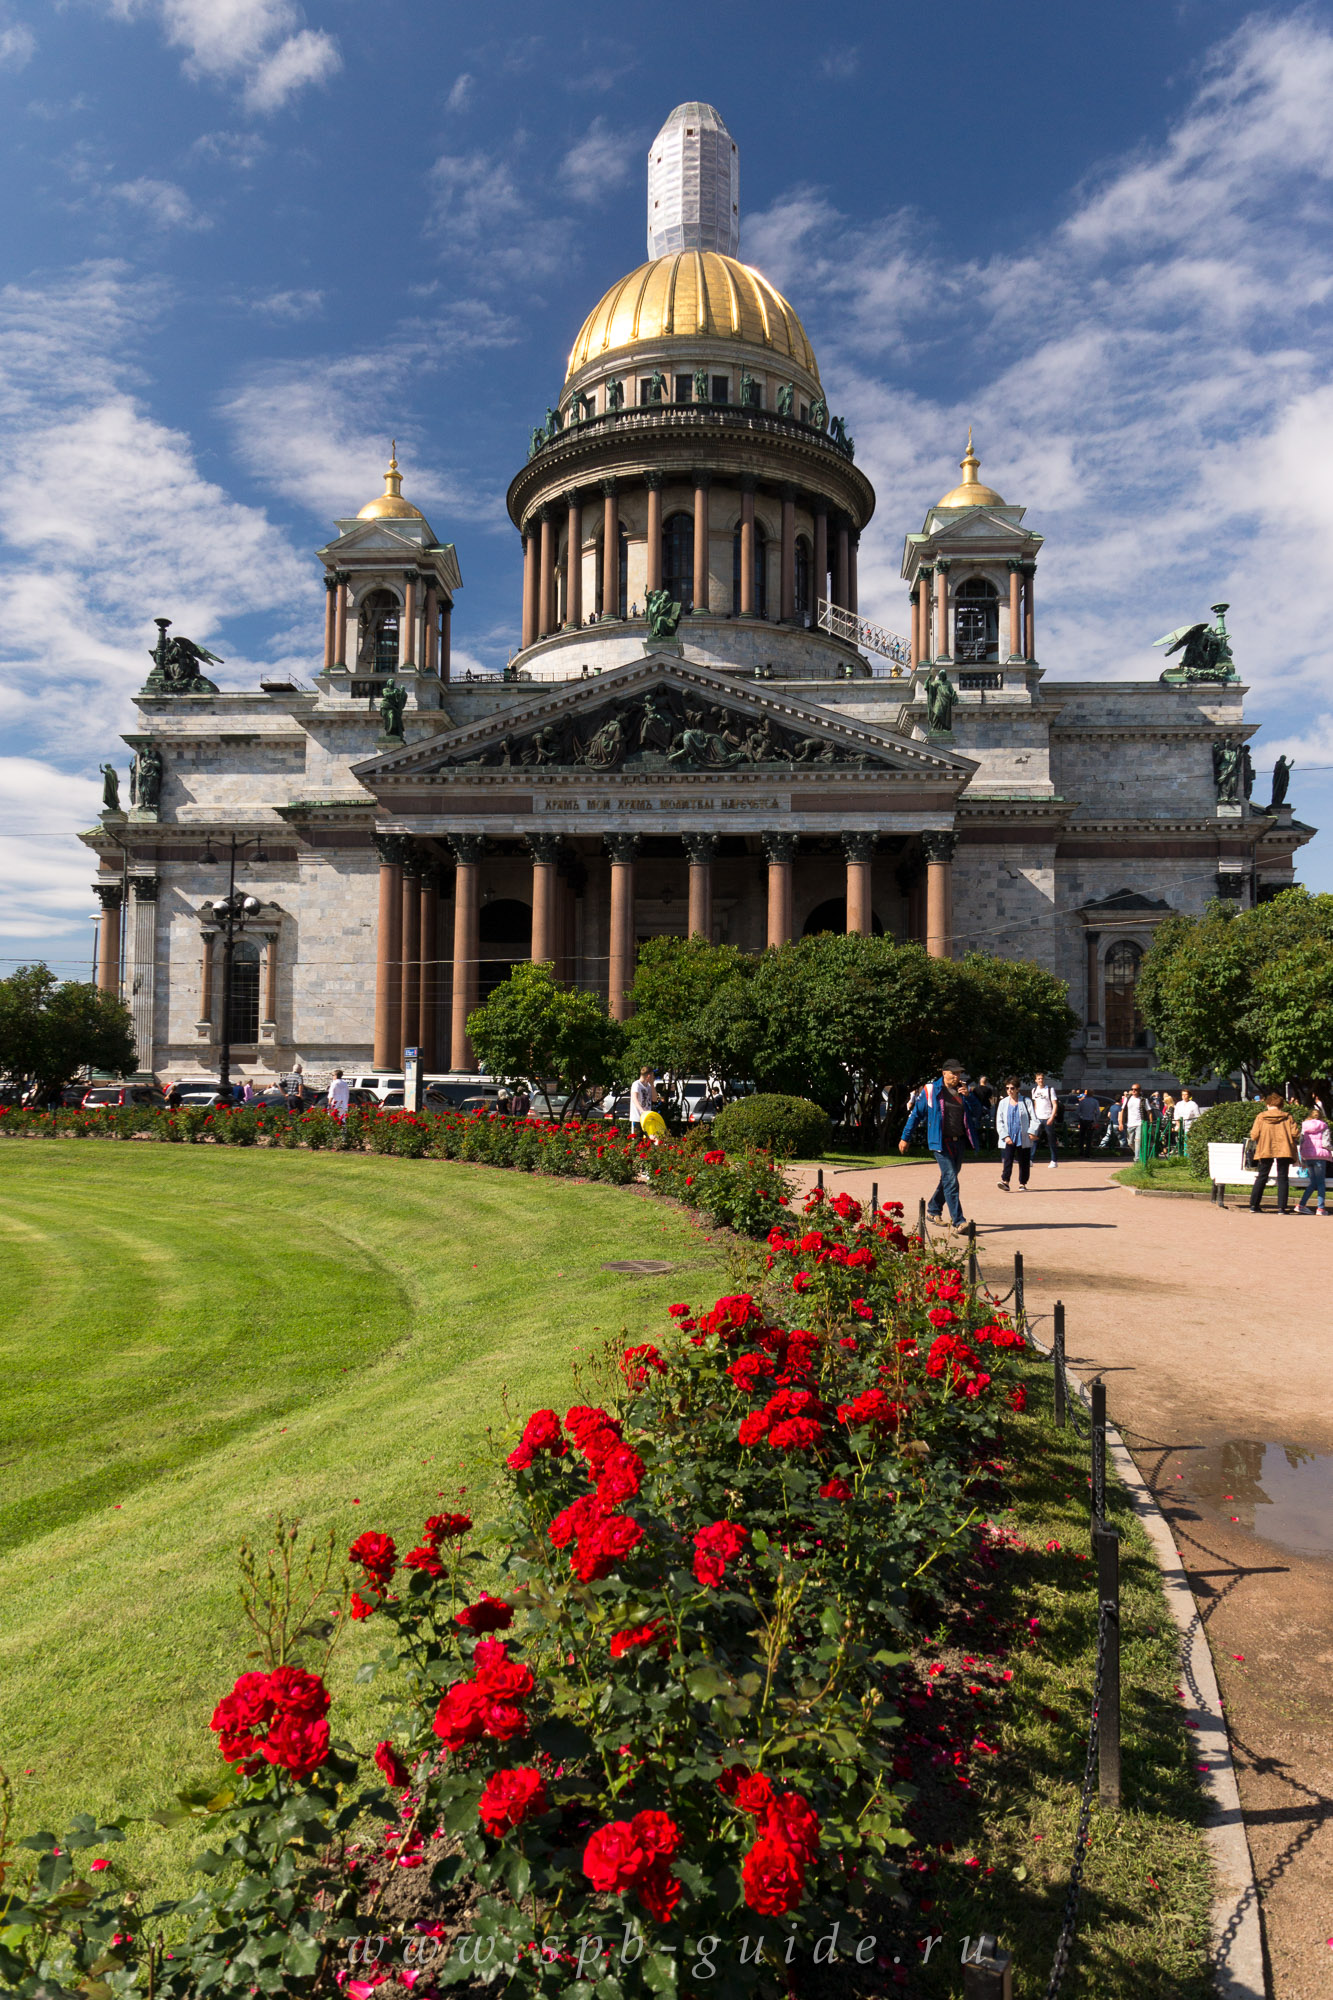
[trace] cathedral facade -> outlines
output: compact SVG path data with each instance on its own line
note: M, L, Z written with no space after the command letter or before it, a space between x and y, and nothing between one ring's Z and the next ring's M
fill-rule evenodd
M327 586L322 663L307 685L275 676L242 693L217 691L200 650L162 633L137 710L131 795L82 837L98 857L99 981L132 1005L141 1065L165 1079L216 1074L224 1042L235 1074L269 1082L295 1067L400 1069L407 1045L434 1071L471 1068L466 1015L514 963L531 957L625 1013L638 945L654 936L698 934L754 952L812 931L845 930L915 939L936 956L978 951L1035 961L1060 974L1082 1023L1065 1077L1106 1090L1161 1080L1135 1000L1138 969L1158 922L1224 895L1245 906L1291 884L1294 851L1312 835L1285 804L1253 801L1244 698L1220 607L1178 635L1160 678L1091 682L1039 657L1036 583L1042 537L981 477L969 435L961 477L904 540L902 639L859 615L856 555L876 502L845 420L828 409L813 348L792 306L740 257L737 147L713 108L694 102L673 111L649 153L648 260L607 292L577 332L562 385L508 490L522 552L521 643L503 676L452 678L449 629L461 571L389 466L384 487L318 552Z

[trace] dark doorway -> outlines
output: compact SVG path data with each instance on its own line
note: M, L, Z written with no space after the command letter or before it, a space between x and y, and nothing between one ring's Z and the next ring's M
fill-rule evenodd
M847 908L845 898L828 900L816 907L807 919L803 929L803 936L812 936L824 933L845 934L847 923ZM872 912L872 933L877 936L883 935L883 926L879 917Z
M531 954L532 911L529 905L515 899L498 899L483 905L480 912L479 997L483 1002L494 989L508 978L512 964L529 961Z

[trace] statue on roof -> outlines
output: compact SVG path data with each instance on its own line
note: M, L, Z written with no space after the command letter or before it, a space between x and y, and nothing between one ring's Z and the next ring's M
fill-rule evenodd
M648 635L650 639L667 639L676 635L682 613L682 603L673 600L668 590L660 588L647 591L645 605L648 624Z
M99 770L104 779L102 808L103 812L117 813L121 810L119 794L119 777L116 768L108 764L101 764Z
M650 379L648 397L650 404L658 405L663 403L666 399L667 383L665 375L660 369L655 369Z
M693 383L693 398L696 403L706 403L711 400L709 376L707 369L701 367L694 370Z
M385 684L380 697L379 708L384 738L404 740L403 715L407 698L407 690L392 678Z
M1217 622L1211 627L1205 620L1168 633L1152 643L1166 648L1167 657L1181 653L1178 667L1165 669L1160 677L1162 681L1175 683L1206 682L1222 683L1238 678L1230 650L1230 644L1225 625L1225 613L1230 606L1224 603L1211 606Z
M793 416L794 400L794 386L790 381L780 384L777 392L776 405L777 413L785 418Z
M544 446L547 441L547 435L544 427L539 425L532 427L530 435L529 458L534 457Z
M1273 772L1271 794L1268 810L1272 812L1285 803L1293 766L1291 760L1284 756L1279 756L1275 764Z
M167 637L172 620L158 617L154 621L159 629L159 640L149 654L154 664L142 691L143 695L217 694L217 686L199 671L203 664L223 664L221 658L184 636Z
M606 384L606 410L611 411L620 411L624 405L624 392L623 383L619 378L611 377Z
M137 751L130 772L130 804L141 811L156 813L159 808L164 762L161 750L151 740Z
M923 684L927 708L927 724L930 732L944 734L951 732L953 711L955 703L955 691L953 685L937 662Z
M1219 804L1240 804L1243 773L1242 747L1230 742L1216 742L1212 752L1216 797Z
M821 394L811 406L809 420L812 426L823 432L827 429L829 418L828 404Z

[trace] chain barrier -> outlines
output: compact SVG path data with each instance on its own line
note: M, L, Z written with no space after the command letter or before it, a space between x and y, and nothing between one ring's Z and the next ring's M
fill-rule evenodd
M1067 1967L1075 1935L1082 1878L1090 1836L1093 1789L1098 1765L1098 1736L1106 1653L1106 1638L1113 1607L1102 1601L1099 1605L1096 1661L1091 1715L1073 1858L1062 1923L1044 2000L1057 2000Z

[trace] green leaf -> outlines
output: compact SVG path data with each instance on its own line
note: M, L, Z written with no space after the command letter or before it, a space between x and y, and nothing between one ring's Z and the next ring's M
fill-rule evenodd
M716 1668L711 1666L700 1670L689 1676L686 1685L691 1695L700 1700L707 1700L730 1689L730 1680Z

